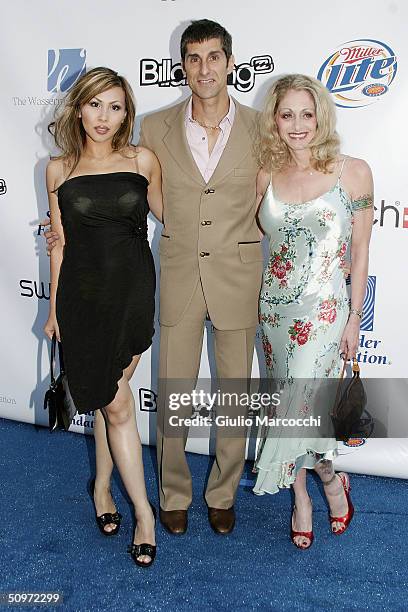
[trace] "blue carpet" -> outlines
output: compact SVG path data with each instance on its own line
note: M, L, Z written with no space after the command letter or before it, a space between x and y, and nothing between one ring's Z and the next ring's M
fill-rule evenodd
M130 507L117 474L113 487L114 497L124 518L120 534L113 538L104 538L96 528L91 500L86 493L86 484L93 470L93 439L87 436L57 432L51 435L46 429L0 419L1 535L1 565L0 592L15 591L62 592L65 600L59 610L159 611L250 610L298 611L407 610L407 524L408 490L406 481L356 475L352 477L352 498L356 508L356 516L347 534L338 538L330 534L325 504L316 480L309 478L314 507L315 543L309 551L299 551L289 541L290 491L273 496L255 497L248 486L241 486L237 498L237 525L232 535L226 537L218 536L209 528L202 492L208 468L208 457L196 455L188 456L194 480L194 501L189 513L189 531L184 537L169 536L160 525L157 530L158 558L150 569L138 569L125 551L132 538L133 521ZM155 449L144 447L144 457L148 492L156 507ZM40 608L24 605L25 610Z

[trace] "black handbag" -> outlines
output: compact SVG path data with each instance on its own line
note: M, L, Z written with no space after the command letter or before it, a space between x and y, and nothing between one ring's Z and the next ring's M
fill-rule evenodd
M50 368L51 382L44 398L44 409L48 408L49 416L49 430L51 432L57 429L61 429L68 431L73 418L77 412L69 390L67 379L64 368L63 353L61 343L57 341L54 333L51 343ZM56 354L56 346L58 343L59 363L60 374L55 378Z
M354 357L352 368L353 377L349 378L344 378L346 360L344 362L337 390L336 398L331 416L336 439L342 441L346 441L359 433L360 429L360 422L367 400L366 394L360 376L360 366Z

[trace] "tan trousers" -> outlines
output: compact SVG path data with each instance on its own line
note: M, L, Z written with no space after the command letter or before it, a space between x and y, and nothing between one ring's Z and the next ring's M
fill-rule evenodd
M159 392L157 447L159 478L160 505L163 510L174 510L187 509L192 502L192 479L185 455L185 446L188 434L188 427L182 428L178 437L166 435L166 425L170 412L166 398L165 381L171 379L189 379L194 389L199 370L202 347L204 327L207 311L201 283L199 282L190 304L181 321L175 326L161 326L159 377L161 381ZM245 461L245 436L227 437L217 432L214 461L209 478L205 496L208 506L223 509L229 508L233 505ZM239 379L244 382L250 378L251 371L256 327L239 330L214 330L214 347L218 379ZM186 416L191 416L191 410Z

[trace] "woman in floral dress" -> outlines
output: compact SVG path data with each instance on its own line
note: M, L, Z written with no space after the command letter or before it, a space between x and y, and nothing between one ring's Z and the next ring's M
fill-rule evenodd
M319 81L303 75L288 75L275 82L268 94L260 122L259 157L261 167L257 181L260 226L268 238L270 255L264 276L260 299L260 316L268 377L278 380L282 390L281 403L276 409L276 417L303 417L330 412L329 395L319 394L323 379L339 378L343 358L355 358L359 337L359 330L368 272L368 250L373 218L373 183L370 169L365 161L345 156L339 152L339 139L335 129L335 109L329 93ZM306 468L314 468L322 480L330 511L329 516L332 532L336 534L345 533L353 515L348 474L334 474L332 462L337 454L337 440L319 434L319 429L295 431L283 428L277 432L270 429L263 432L256 463L258 475L254 490L258 494L277 492L280 488L293 486L295 501L292 516L291 539L298 548L307 549L313 543L312 506L306 487ZM352 285L351 306L347 295L343 269L349 244L351 248Z

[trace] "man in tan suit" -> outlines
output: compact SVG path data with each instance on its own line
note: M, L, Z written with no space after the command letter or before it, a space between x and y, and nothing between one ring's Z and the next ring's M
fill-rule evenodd
M214 328L214 345L218 378L248 380L251 371L263 261L255 214L257 164L253 154L253 139L257 112L228 97L227 77L234 67L231 37L223 27L213 21L201 20L192 23L181 36L182 63L192 94L191 98L169 109L152 114L142 121L140 144L154 151L161 163L163 177L164 227L160 241L160 319L161 331L159 376L161 380L182 379L196 380L199 369L205 319L208 313ZM187 511L192 499L192 482L184 451L188 430L182 427L181 435L167 435L170 411L164 394L159 399L157 447L160 491L160 519L168 531L174 534L184 533L187 528ZM218 533L231 533L235 523L234 502L244 464L245 438L217 435L216 454L205 495L211 527Z

